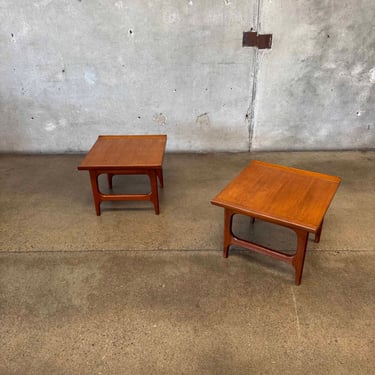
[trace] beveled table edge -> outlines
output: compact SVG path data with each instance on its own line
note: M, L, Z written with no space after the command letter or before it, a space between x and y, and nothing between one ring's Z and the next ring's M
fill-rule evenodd
M100 138L112 139L121 138L163 138L167 139L167 135L165 134L136 134L132 135L99 135L97 139L98 141L99 139Z
M326 174L318 172L310 171L293 167L286 166L257 160L252 160L240 173L240 174L247 168L253 164L258 164L263 166L270 167L277 169L284 170L298 174L303 175L319 178L330 181L340 184L341 180L342 180L341 177Z

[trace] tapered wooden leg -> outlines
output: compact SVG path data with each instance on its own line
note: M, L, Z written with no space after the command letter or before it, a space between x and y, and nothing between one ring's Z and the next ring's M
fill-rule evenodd
M295 230L295 231L297 235L297 250L292 262L292 264L295 269L295 284L300 286L303 271L304 263L305 256L308 238L309 233L307 231L301 230Z
M112 180L114 175L109 173L108 172L107 177L108 185L109 189L112 189L113 185L112 184Z
M151 170L153 171L150 171L149 175L151 187L151 199L154 205L155 213L157 215L159 215L159 203L158 194L157 177L157 173L155 170Z
M157 169L156 172L157 176L159 180L160 187L162 188L164 187L163 176L163 170L161 169Z
M96 212L97 216L100 216L100 204L101 202L99 189L98 184L98 173L97 175L96 171L91 171L90 169L89 174L90 172L90 178L93 195Z
M229 209L225 209L224 214L224 242L223 255L226 259L227 258L229 254L229 250L231 242L233 237L232 226L233 217L234 213L230 210Z
M315 242L318 243L320 242L320 239L323 225L324 219L323 217L323 219L320 226L315 235Z

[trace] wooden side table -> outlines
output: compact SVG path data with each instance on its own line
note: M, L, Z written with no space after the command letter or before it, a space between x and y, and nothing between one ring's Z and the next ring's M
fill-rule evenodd
M155 214L159 214L159 205L157 179L161 187L163 187L163 171L162 167L165 151L167 135L100 135L80 165L78 166L78 170L87 170L89 171L96 212L99 217L100 213L100 206L101 202L111 200L115 201L120 200L142 200L151 201L154 206ZM104 194L100 192L98 181L98 176L102 174L107 174L108 184L112 189L112 176L117 175L143 174L149 176L151 188L151 192L147 194Z
M221 191L210 203L224 208L224 257L228 257L230 245L235 245L262 253L290 264L295 268L295 282L298 286L301 282L308 237L309 233L314 233L316 242L320 241L324 217L341 181L338 177L257 161L252 161L244 170ZM235 214L243 214L253 219L259 219L289 228L297 233L297 249L295 254L289 255L234 236L232 229L232 219Z

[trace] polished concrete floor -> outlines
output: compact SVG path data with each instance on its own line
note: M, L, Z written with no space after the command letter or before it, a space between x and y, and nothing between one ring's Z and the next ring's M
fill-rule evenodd
M84 155L0 155L0 374L375 374L375 152L305 152L298 153L167 154L164 166L165 187L160 193L161 214L155 216L151 202L106 202L102 204L102 216L96 217L87 172L78 172L76 168ZM210 200L253 159L263 160L343 177L342 183L328 211L320 243L309 240L302 284L295 287L293 270L287 264L238 248L232 249L228 260L222 257L223 210L210 204ZM238 216L234 224L236 234L278 249L291 252L295 247L295 235L291 231L258 221L252 226L244 217ZM148 191L148 181L142 176L115 176L114 191Z

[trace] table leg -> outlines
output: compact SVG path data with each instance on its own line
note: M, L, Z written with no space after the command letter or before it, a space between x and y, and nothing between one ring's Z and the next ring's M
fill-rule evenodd
M151 199L154 205L155 213L157 216L159 213L159 206L158 191L157 180L158 172L155 170L151 170L153 171L150 171L148 175L149 175L151 187Z
M296 285L300 285L301 281L304 264L304 262L306 250L309 232L303 230L295 229L295 231L297 235L297 250L295 254L292 259L292 264L295 269L295 283Z
M112 184L112 180L114 175L109 173L108 172L107 177L108 185L109 189L112 189L113 185Z
M232 242L233 236L232 228L232 224L234 213L230 210L225 208L224 215L224 244L223 255L226 259L227 258L229 254L229 248Z
M320 242L320 239L323 225L324 219L323 217L323 219L320 226L315 235L315 242L318 243Z
M164 187L163 176L163 170L161 169L157 169L156 172L156 174L159 180L160 187L162 188Z
M90 178L93 195L96 212L97 216L100 216L100 205L101 201L99 189L98 184L98 174L94 171L90 170L89 172L90 174Z

